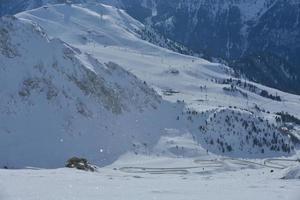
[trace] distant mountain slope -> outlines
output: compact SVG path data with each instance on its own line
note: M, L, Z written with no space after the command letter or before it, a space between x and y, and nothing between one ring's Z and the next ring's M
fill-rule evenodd
M9 15L13 15L20 12L40 7L47 4L53 4L64 3L67 1L65 0L20 0L16 1L6 0L1 0L0 9L0 16ZM77 3L81 3L88 2L85 0L72 0L72 2ZM95 0L89 0L91 2Z
M167 37L173 40L183 44L196 52L201 53L207 57L215 57L227 60L230 66L249 77L251 80L255 80L266 85L294 93L300 93L300 62L299 58L300 50L300 25L299 21L300 11L300 2L295 0L288 1L284 0L230 0L228 1L220 0L213 1L207 0L135 0L123 0L123 4L119 4L131 15L142 21L147 23ZM249 56L254 60L260 59L269 61L272 65L263 62L258 65L256 64L252 65L248 62ZM270 75L274 78L267 81L264 77ZM255 70L258 72L256 76L253 76Z
M212 1L208 0L94 0L90 1L82 0L72 0L73 3L81 3L102 2L125 9L129 14L147 25L150 29L163 35L158 41L151 33L147 32L148 37L144 39L179 52L187 54L197 54L207 59L211 59L216 58L226 60L231 67L237 70L237 76L246 75L249 79L281 90L299 94L300 92L300 62L299 58L300 40L300 25L299 21L300 11L300 3L296 0L231 0L227 1L221 0ZM7 0L3 0L0 9L0 16L6 14L14 14L26 10L39 7L48 3L62 3L62 0L25 0L16 2ZM273 64L262 62L258 64L254 62L261 59L266 60ZM170 42L165 38L175 41L181 45ZM270 74L273 79L264 79Z

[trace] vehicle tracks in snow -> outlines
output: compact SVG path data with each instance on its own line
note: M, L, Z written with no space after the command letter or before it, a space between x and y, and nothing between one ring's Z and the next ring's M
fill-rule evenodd
M222 158L220 159L215 159L207 160L197 159L193 162L198 165L194 166L180 167L165 167L167 168L159 167L137 167L131 166L118 168L120 169L118 170L126 173L135 173L158 174L176 174L183 175L193 173L199 173L194 171L198 169L201 170L207 169L205 170L211 169L209 170L224 168L229 164L233 164L235 165L247 167L254 166L262 168L279 169L284 169L288 167L293 163L300 162L300 159L266 159L263 163L247 160L232 158Z

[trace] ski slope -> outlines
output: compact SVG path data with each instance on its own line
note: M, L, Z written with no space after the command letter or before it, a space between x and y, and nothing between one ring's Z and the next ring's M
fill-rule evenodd
M285 110L294 115L299 117L299 108L295 105L299 104L300 100L298 96L285 93L250 82L249 83L261 89L265 89L274 95L282 96L283 102L276 102L258 95L242 89L248 95L248 99L238 93L228 94L223 91L224 84L218 84L214 83L229 78L233 78L230 74L231 70L223 65L209 62L202 59L178 54L158 47L151 44L140 39L136 31L143 29L143 25L129 16L123 11L107 5L99 4L92 4L74 5L70 6L61 4L54 6L47 6L37 9L21 13L16 15L18 18L32 21L39 24L47 33L49 37L58 38L82 50L91 54L101 61L106 62L112 61L122 64L122 67L136 75L141 79L146 81L161 94L167 89L171 89L179 92L169 96L163 96L169 101L175 102L178 100L184 100L189 105L199 110L205 110L208 108L222 106L235 106L248 109L255 104L260 105L267 110L274 112ZM199 89L202 85L203 90Z

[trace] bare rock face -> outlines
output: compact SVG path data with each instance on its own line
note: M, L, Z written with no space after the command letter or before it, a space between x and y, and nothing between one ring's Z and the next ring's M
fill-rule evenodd
M87 160L88 159L83 158L73 157L69 159L66 164L65 167L70 168L74 168L80 170L89 171L94 172L96 169L96 167L90 164Z
M5 24L5 26L2 26L0 29L0 53L5 56L9 58L13 58L19 55L18 50L17 52L17 47L11 43L11 39L9 33L9 32L12 27L12 23L17 19L14 17L4 17L6 18L1 18L0 21L1 24Z

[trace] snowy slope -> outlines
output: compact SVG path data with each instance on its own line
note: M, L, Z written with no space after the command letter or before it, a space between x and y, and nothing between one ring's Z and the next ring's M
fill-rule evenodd
M156 142L163 128L160 124L161 120L155 116L165 117L165 127L174 120L167 115L177 111L170 103L165 102L151 89L143 82L113 62L101 63L92 56L70 46L57 39L49 39L45 33L38 26L23 20L19 20L13 17L5 17L0 20L1 32L0 58L1 64L0 84L5 86L0 89L1 97L0 101L1 141L0 149L1 165L11 167L37 166L42 167L52 167L63 166L67 158L76 155L86 157L99 165L103 165L112 162L120 155L130 149L133 142L151 144Z
M32 9L37 8L44 5L49 4L65 3L65 0L20 0L16 1L6 0L2 0L0 6L0 16L8 15L12 15L23 11ZM77 3L81 3L88 2L85 0L72 0L72 2ZM98 0L88 0L89 2L96 1Z
M109 200L132 199L138 199L151 200L155 199L172 200L181 200L185 199L194 200L204 199L209 200L251 200L255 199L264 200L298 200L300 195L299 190L300 184L300 180L281 180L282 175L282 171L276 170L271 174L269 168L247 169L241 169L246 167L243 163L239 166L240 170L234 170L231 166L214 167L210 164L205 163L201 164L195 164L193 160L180 158L172 159L152 157L154 158L138 156L133 160L131 155L130 157L131 161L125 158L111 166L99 169L99 173L90 173L68 169L42 170L0 170L1 177L0 182L0 198L7 200L13 200L17 199L28 200L35 200L39 199L48 200L62 200L66 199L79 200L83 199L88 200L104 199ZM143 171L127 173L125 171L115 170L125 166L158 167L162 168L173 167L174 171L157 173L143 172ZM183 173L182 167L199 167L191 172Z
M101 5L96 6L87 4L79 6L74 5L71 7L61 5L46 7L18 14L17 17L31 20L39 24L43 27L50 37L58 37L64 41L73 45L85 52L88 52L101 60L121 63L123 67L137 75L141 79L146 81L162 92L167 89L173 89L179 92L169 96L165 96L166 99L176 102L179 98L186 101L184 102L196 104L195 102L202 103L198 100L205 100L206 92L208 102L203 102L208 105L198 106L198 109L205 109L205 106L210 107L226 106L233 105L238 107L251 108L255 102L257 105L264 104L262 107L273 112L283 110L289 111L292 114L299 117L298 110L294 105L299 102L299 97L295 95L290 95L255 83L247 82L247 88L237 84L237 80L231 77L231 70L225 66L218 64L208 62L204 60L188 56L180 55L152 45L138 38L135 29L143 28L143 25L130 17L125 12L109 6ZM259 95L248 87L257 87L259 91L266 90L271 94L281 96L284 102L272 101ZM231 92L224 91L224 87L230 86L232 84L237 85L238 89ZM249 97L241 95L244 91ZM245 80L240 80L244 84Z
M296 94L299 94L300 85L294 84L300 82L298 53L299 45L299 1L295 0L213 0L125 0L72 0L73 3L102 2L119 7L127 11L130 15L152 27L151 29L159 32L165 36L186 46L206 58L211 60L215 57L226 62L239 73L246 75L251 80L282 90ZM48 3L61 3L63 0L21 0L17 1L3 0L0 6L0 16L6 14L15 14L25 10L39 7ZM186 54L191 55L188 51L180 51Z
M286 170L286 174L281 178L286 179L300 179L300 166L298 165L299 166L295 166L290 168Z
M231 76L231 70L226 66L209 62L198 58L181 55L153 45L141 39L138 33L144 26L123 11L103 4L66 5L65 4L43 7L15 15L20 19L10 18L3 18L0 25L1 35L1 85L9 85L0 90L2 97L0 101L1 107L0 119L4 122L0 127L4 139L1 142L1 165L12 167L36 166L43 167L53 167L62 166L65 160L73 155L84 156L97 165L109 164L126 151L149 153L162 135L170 137L189 134L196 143L214 153L237 157L250 158L290 155L295 153L293 144L287 133L283 133L278 129L282 124L275 121L275 112L286 111L299 118L299 97L249 82L243 86ZM261 90L266 90L269 94L280 97L282 102L261 96ZM253 132L250 137L249 131Z

